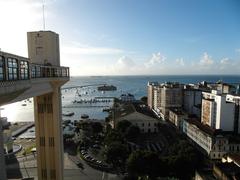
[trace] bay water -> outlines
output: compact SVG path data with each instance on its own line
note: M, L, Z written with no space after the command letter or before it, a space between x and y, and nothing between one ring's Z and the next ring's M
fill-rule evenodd
M193 83L197 83L203 81L212 82L216 82L220 80L227 83L240 83L240 75L161 75L157 76L91 76L71 77L70 81L63 86L62 95L62 109L63 113L74 112L74 115L70 117L63 116L64 120L70 119L71 120L77 120L81 119L81 115L85 114L89 115L89 119L104 119L108 114L107 112L103 112L103 109L110 107L112 104L111 97L118 97L122 94L130 93L134 95L136 99L138 99L144 96L147 96L147 85L148 81L159 82L168 82ZM33 99L29 99L23 101L3 106L2 105L1 116L4 117L8 117L9 122L30 121L34 121L33 112ZM98 86L103 85L101 84L113 85L117 87L117 91L106 91L104 92L96 90ZM81 102L83 103L77 103L77 101ZM93 101L97 99L96 96L98 101Z

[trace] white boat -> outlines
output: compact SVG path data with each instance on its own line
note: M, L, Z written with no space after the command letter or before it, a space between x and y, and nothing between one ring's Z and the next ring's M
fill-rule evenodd
M63 116L72 116L76 113L72 112L65 112L67 113L62 113Z

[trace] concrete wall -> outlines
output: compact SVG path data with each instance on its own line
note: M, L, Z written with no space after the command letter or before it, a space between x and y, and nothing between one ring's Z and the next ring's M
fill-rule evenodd
M145 133L149 132L150 129L150 132L157 132L158 130L157 126L156 126L158 122L158 120L156 119L145 115L137 112L134 112L130 114L123 117L117 119L117 123L118 122L122 120L127 120L133 124L131 125L135 125L139 127L141 131L141 132ZM144 126L142 125L143 123L144 125Z
M35 32L29 32L27 33L28 43L28 55L31 63L43 64L50 63L51 65L60 66L60 61L59 42L59 35L51 31L39 31Z
M225 131L233 131L234 127L234 115L235 105L232 103L226 103L226 97L225 96L219 97L218 96L217 105L217 106L220 105L219 109L218 107L216 125L216 129L221 129Z

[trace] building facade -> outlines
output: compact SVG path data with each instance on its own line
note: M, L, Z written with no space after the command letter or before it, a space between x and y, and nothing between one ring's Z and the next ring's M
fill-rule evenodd
M206 153L208 155L210 159L217 160L221 159L225 154L230 153L240 153L240 137L234 136L230 134L227 134L221 131L212 129L212 128L206 125L204 125L197 120L193 119L184 119L183 122L183 133L187 135L188 138L192 141Z
M153 109L154 105L154 90L158 85L158 83L156 82L148 82L147 89L147 93L148 105L150 109Z
M189 116L180 109L174 108L170 108L169 113L169 121L174 124L177 129L181 131L182 131L183 127L182 128L183 124L183 120Z
M203 97L202 102L202 110L201 123L206 124L215 129L221 129L224 131L233 131L234 129L234 117L235 105L226 101L226 95L222 94L215 90L214 91L213 89L211 93L205 92L202 93Z
M198 89L189 88L185 87L183 91L183 109L186 113L190 114L194 114L195 115L199 118L201 117L201 111L202 95L202 90Z

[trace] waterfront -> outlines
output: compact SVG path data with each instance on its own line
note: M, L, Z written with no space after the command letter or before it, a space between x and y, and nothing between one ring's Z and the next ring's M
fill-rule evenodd
M65 88L75 86L82 86L96 84L104 84L113 85L117 87L117 91L104 91L106 92L97 91L97 86L93 86L75 89L75 88L68 90L62 90L62 100L63 112L75 112L74 116L70 117L63 117L64 120L68 119L73 120L79 120L82 114L88 114L89 118L96 119L103 119L107 116L107 112L102 112L103 109L109 106L111 106L112 102L83 103L73 103L74 100L92 100L96 97L118 97L122 94L126 93L130 93L134 95L136 99L146 96L147 89L147 81L155 81L162 82L171 81L183 83L197 83L203 81L215 82L219 80L229 83L240 83L240 76L226 75L193 75L189 76L163 75L161 76L97 76L75 77L71 77L71 80L66 84L62 87ZM3 105L4 110L1 110L2 116L7 116L10 122L31 121L34 119L33 112L33 100L31 99L4 106Z

